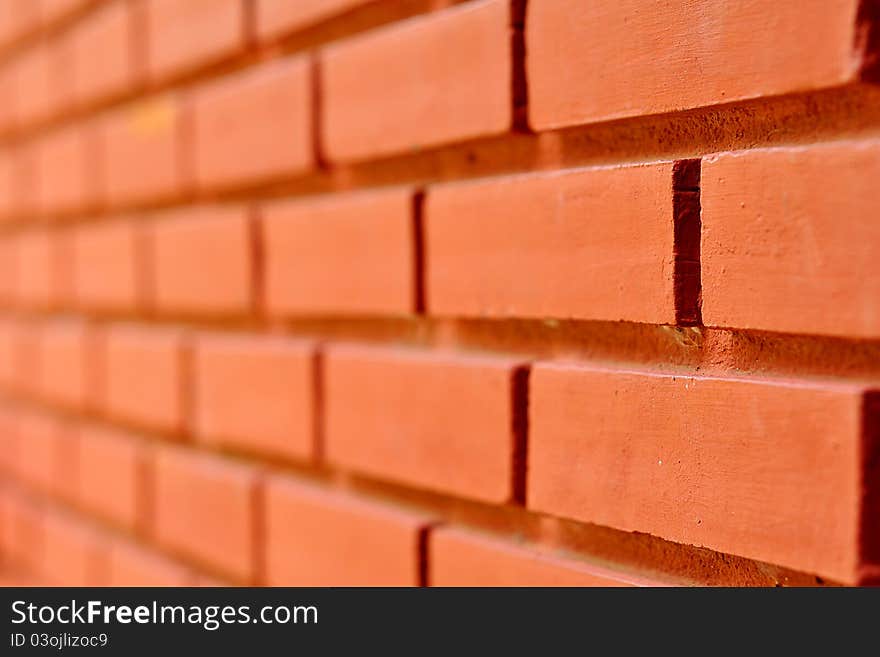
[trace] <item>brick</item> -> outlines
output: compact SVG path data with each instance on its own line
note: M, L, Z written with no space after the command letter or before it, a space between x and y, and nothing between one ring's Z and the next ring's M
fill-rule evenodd
M18 414L12 407L0 406L0 472L5 478L14 479L18 463ZM1 343L4 339L2 333L4 328L0 325L0 351L6 347ZM2 506L3 498L3 491L0 487L0 506ZM2 560L2 548L0 548L0 560ZM2 352L0 352L0 359L4 358ZM0 518L0 525L4 520Z
M20 415L18 426L18 473L20 480L32 489L48 495L64 495L73 489L76 482L76 464L66 457L72 453L75 439L62 423L54 417L34 412L25 412Z
M857 581L864 559L876 559L872 536L863 524L863 497L870 504L870 492L862 493L866 475L863 464L877 420L877 409L860 386L849 384L701 377L595 369L559 364L538 364L531 373L528 505L533 510L624 530L640 532L776 564L850 583Z
M109 115L104 121L102 127L106 197L111 204L134 203L160 199L179 192L185 183L183 163L180 148L181 116L177 101L170 97L159 97L145 100Z
M155 536L157 541L166 548L194 559L243 583L251 582L256 575L255 532L258 510L259 471L255 468L234 463L217 457L168 448L158 450L155 463Z
M155 276L152 286L155 307L160 311L173 313L244 314L250 309L253 301L253 251L250 221L247 209L241 206L217 207L192 208L171 212L154 221L149 230Z
M184 419L183 379L184 375L184 345L182 333L173 329L152 329L129 325L117 325L106 331L104 348L103 399L106 414L113 418L151 429L173 432L181 430Z
M202 336L196 340L194 361L195 393L195 430L198 436L211 444L300 460L311 458L315 446L316 426L315 408L316 354L313 342L286 338L229 336L218 335Z
M160 79L170 75L186 72L202 66L213 64L242 50L245 45L245 29L244 2L240 0L188 0L184 3L177 0L148 0L146 4L148 51L148 73L154 79Z
M568 557L539 551L538 549L484 536L470 531L453 528L442 527L431 531L429 547L429 582L431 586L448 587L617 587L646 584L641 580Z
M304 172L313 165L311 129L312 120L310 71L309 60L303 56L279 60L250 71L223 79L196 92L192 101L194 123L195 176L197 184L204 188L229 186Z
M704 322L712 325L786 332L869 338L880 338L880 265L875 254L880 239L880 226L874 219L877 210L876 181L880 175L880 140L732 153L710 158L703 162L702 205L702 286Z
M406 188L271 204L262 209L264 230L266 302L269 312L276 314L320 314L335 315L409 313L414 311L416 301L415 242L412 194Z
M136 64L134 44L134 3L121 1L108 3L76 24L69 36L69 48L73 71L73 96L76 103L83 105L118 95L132 88L137 81L138 72Z
M117 540L110 545L108 566L108 586L165 587L194 586L195 578L187 568L151 550L139 546L132 542Z
M513 358L448 354L403 349L340 345L329 348L325 354L324 387L326 456L331 463L376 477L487 502L504 503L518 496L515 465L523 429L515 419L515 401L521 405L525 372L521 362Z
M94 346L86 324L78 320L58 320L41 325L39 332L39 381L40 393L43 398L54 405L74 409L85 409L93 399L93 373L90 367L94 361Z
M4 529L4 558L9 560L12 565L31 573L35 572L42 564L44 546L43 533L44 512L41 506L19 494L10 494L6 502L7 525Z
M266 485L266 579L269 586L417 586L420 582L420 537L429 522L422 515L285 479L273 478Z
M85 509L106 521L131 531L143 528L145 519L145 490L148 464L146 450L139 438L127 432L91 425L83 425L77 431L79 438L79 469L78 502Z
M11 150L4 150L0 155L0 222L8 221L16 211L14 200L14 196L16 192L15 167L13 153ZM0 84L3 84L2 79L0 79Z
M111 312L131 311L143 305L146 286L147 257L144 232L135 219L124 217L93 223L84 224L77 228L72 236L73 266L72 285L75 302L78 306L90 309Z
M427 306L432 314L499 317L545 317L664 323L676 322L675 211L673 180L674 162L654 164L581 169L547 174L533 174L432 187L426 196L425 213Z
M98 181L95 173L97 149L96 135L92 126L77 125L55 131L40 141L36 150L36 161L38 185L37 204L40 212L49 215L69 212L80 209L95 202L97 198L97 187Z
M17 290L17 298L19 303L29 308L47 308L53 305L59 300L61 287L60 273L65 253L61 242L54 239L55 235L53 231L38 228L19 234L16 246L16 266L15 271Z
M332 160L349 161L425 148L462 140L501 134L509 130L513 121L512 58L509 1L486 0L471 3L374 31L327 47L323 52L321 67L323 98L323 145Z
M0 4L0 45L4 45L22 37L37 27L39 20L39 6L37 2L19 2L5 1Z
M299 29L310 26L351 9L368 4L375 0L313 0L309 2L289 2L285 0L257 0L256 11L256 30L259 38L264 39L272 38Z
M39 7L42 18L44 24L49 24L69 15L87 5L92 0L39 0Z
M94 586L103 582L105 578L106 549L101 536L94 530L69 516L55 512L47 514L44 528L45 554L41 571L49 583L60 586Z
M702 0L685 3L669 3L662 0L602 0L586 3L575 0L528 3L526 21L526 75L528 83L530 126L537 130L664 112L753 98L832 87L857 80L861 55L855 51L857 28L855 19L858 0L809 0L797 3L766 3L758 0L730 3ZM815 44L808 54L804 52L803 43Z
M13 63L12 82L14 86L14 99L13 103L15 123L19 126L26 126L46 120L54 110L56 99L55 92L54 63L50 47L43 42L26 49Z
M39 362L37 331L34 325L24 321L12 320L3 320L0 330L0 380L6 388L25 395L37 393Z

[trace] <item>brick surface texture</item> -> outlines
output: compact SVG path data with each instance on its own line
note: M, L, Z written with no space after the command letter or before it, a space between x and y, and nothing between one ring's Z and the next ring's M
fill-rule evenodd
M0 582L98 586L690 586L867 585L880 584L880 4L860 0L0 0Z

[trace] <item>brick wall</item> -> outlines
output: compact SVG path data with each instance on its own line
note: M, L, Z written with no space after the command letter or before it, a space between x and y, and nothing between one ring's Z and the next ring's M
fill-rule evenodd
M869 0L0 0L0 555L6 576L52 584L704 585L861 584L876 581L880 560L880 88L880 3Z

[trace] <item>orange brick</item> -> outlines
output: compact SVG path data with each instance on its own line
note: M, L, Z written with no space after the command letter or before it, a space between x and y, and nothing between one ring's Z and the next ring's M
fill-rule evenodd
M26 321L10 320L4 320L0 332L0 379L6 388L25 395L38 393L39 352L38 331L36 326Z
M234 185L304 172L311 167L313 160L311 130L311 91L309 59L303 57L283 59L219 81L197 91L193 99L195 166L196 183L201 187L208 188Z
M133 87L137 80L137 72L134 45L134 4L127 1L108 2L96 11L89 14L80 22L76 23L68 38L73 70L73 94L75 102L81 105L123 93Z
M155 535L158 542L166 548L194 559L241 582L251 582L256 574L255 531L259 510L257 506L259 479L259 471L253 467L237 464L217 457L169 448L159 449L156 456L155 487Z
M184 209L164 215L152 222L149 230L155 277L152 286L156 308L164 312L177 313L244 314L251 308L253 300L253 248L249 213L246 208L239 206L225 207L217 206Z
M271 586L417 586L420 582L420 537L429 522L422 515L341 494L282 478L274 478L268 481L266 492L266 583Z
M84 425L78 429L79 443L79 474L78 501L85 509L107 521L129 530L142 528L145 518L145 490L147 471L147 457L145 448L137 437L125 432L92 425Z
M534 548L514 544L460 529L442 527L430 532L429 565L429 582L431 586L499 587L615 587L648 584L638 578L618 573L567 557L541 552Z
M316 357L314 344L307 341L279 338L264 338L214 335L200 337L196 342L194 365L195 387L195 431L200 437L213 444L296 459L309 459L314 451L316 428L315 405Z
M19 235L16 246L16 272L17 296L19 303L30 308L47 308L57 303L61 296L62 283L61 276L65 258L69 255L54 231L43 229L33 229Z
M66 496L75 486L77 479L76 462L69 457L75 453L75 438L61 422L52 416L26 411L19 416L18 465L19 477L27 486L44 494Z
M172 97L159 97L143 101L108 116L103 123L102 130L106 195L110 204L134 203L160 199L179 192L185 183L180 145L181 117L177 102Z
M528 3L525 23L530 124L536 130L664 112L733 101L837 86L857 80L863 53L857 51L856 0L806 0L794 3L748 0L734 3L700 0L684 3L669 3L664 0L604 0L586 3L576 0ZM809 42L815 46L806 54L802 44Z
M348 161L414 150L467 139L502 134L511 128L513 115L510 13L508 0L481 0L381 29L328 46L323 52L321 69L323 96L323 144L330 159Z
M702 268L704 321L711 325L799 333L810 333L865 338L880 338L880 266L876 246L880 241L880 224L874 220L877 210L876 182L880 173L880 140L731 153L706 159L703 164L702 203Z
M301 28L307 27L356 7L368 4L375 0L313 0L309 2L290 2L286 0L256 0L256 28L258 36L262 39L271 38Z
M60 586L93 586L103 583L105 579L106 557L106 545L95 531L69 516L55 512L47 514L44 527L45 554L41 571L49 583Z
M522 434L514 416L516 407L524 403L522 363L514 358L458 355L402 349L346 345L330 347L325 355L324 387L326 456L331 463L372 476L488 502L502 503L516 498L515 469Z
M109 586L167 587L194 586L196 577L185 567L176 563L160 554L127 541L117 540L110 545L108 572Z
M27 49L14 60L12 73L14 89L14 117L18 127L40 122L48 118L55 109L56 103L53 52L46 43L39 43Z
M0 3L0 45L4 45L22 37L33 30L38 26L40 14L40 5L36 2L7 1Z
M182 429L184 417L183 382L184 372L184 347L182 334L175 330L152 329L129 325L119 325L109 328L105 336L103 390L105 411L111 417L147 428L173 432Z
M4 534L4 557L12 566L34 574L42 565L44 546L43 528L44 516L42 506L18 494L9 494L6 499L6 512L8 520L3 530Z
M861 568L878 557L871 532L865 525L872 499L863 463L879 418L880 406L861 386L850 384L712 378L584 368L559 364L538 364L532 374L529 408L528 506L534 510L623 530L647 533L672 540L773 563L851 583L859 580Z
M36 152L36 159L38 186L38 207L41 212L50 215L78 210L96 201L98 180L95 172L97 152L96 134L92 125L75 125L52 132L39 142Z
M73 260L72 288L76 304L85 308L115 312L132 310L142 305L145 292L147 262L143 231L135 219L123 218L82 225L75 230L72 240Z
M151 77L160 78L217 62L243 49L245 45L245 3L240 0L188 0L184 3L177 0L147 0L146 9L148 44L148 70Z
M263 208L264 239L266 258L266 305L273 314L310 314L349 315L379 313L407 313L415 311L416 291L413 203L411 192L405 189L382 191L272 204Z
M11 479L15 477L18 464L18 413L13 407L0 406L0 473L5 477ZM1 351L5 349L3 332L4 328L0 324L0 360L4 357ZM0 505L3 501L3 494L2 487L0 487ZM0 562L3 554L2 546L0 547ZM4 518L0 518L0 525L4 522Z
M545 317L664 323L676 323L675 193L673 186L674 162L656 164L581 169L547 174L533 174L432 187L427 196L425 213L427 305L432 314L460 316Z
M0 155L0 222L8 220L15 213L17 209L14 202L14 196L16 192L15 167L13 152L10 150L4 150Z
M69 15L87 5L92 0L39 0L39 7L41 16L44 24L49 24Z
M93 367L95 356L93 343L86 324L78 320L59 320L42 325L39 331L39 341L40 345L39 360L40 366L39 375L41 396L54 405L76 409L82 409L88 406L93 398L94 391L92 387L94 373L89 367Z

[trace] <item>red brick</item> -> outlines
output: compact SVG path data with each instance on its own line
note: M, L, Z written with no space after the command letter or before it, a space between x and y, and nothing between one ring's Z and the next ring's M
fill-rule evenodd
M380 347L334 346L325 354L325 434L327 459L336 465L381 478L488 502L503 503L516 497L514 463L518 456L519 428L514 426L514 397L520 397L522 363L510 357L470 356Z
M47 514L44 526L45 555L43 561L42 573L51 585L68 586L94 586L105 581L106 547L101 536L94 530L69 516L55 512Z
M268 338L217 335L200 337L196 342L194 364L195 390L195 432L210 444L302 460L312 456L316 430L315 403L316 357L314 344L308 341L267 337Z
M450 587L612 587L646 585L646 581L552 553L543 553L537 549L483 536L469 531L442 527L430 532L429 563L429 582L431 586Z
M526 60L531 127L540 130L639 115L654 114L719 103L831 87L854 81L858 76L860 55L855 49L857 27L855 19L858 0L809 0L793 3L748 0L736 3L701 0L672 4L663 0L601 0L586 3L576 0L528 3L526 22ZM805 53L804 42L815 45Z
M91 309L116 312L133 310L142 305L145 292L146 256L143 230L134 218L123 218L85 224L76 229L72 238L73 262L72 286L76 304Z
M41 212L49 215L77 210L96 202L98 181L95 172L97 148L96 135L92 125L75 125L52 132L39 142L36 152L38 207Z
M133 87L137 80L137 71L134 46L134 4L127 1L115 1L106 4L77 23L68 37L73 69L73 94L75 102L81 105L123 93Z
M79 469L78 502L89 512L107 521L129 530L136 530L143 526L145 519L145 479L147 475L147 461L146 450L139 438L129 433L92 425L85 425L78 428L79 444Z
M108 586L164 587L194 586L196 578L188 569L157 553L127 541L119 540L111 543L108 566Z
M159 543L170 550L185 555L244 583L252 581L256 574L255 533L257 514L262 512L257 508L259 479L259 471L252 467L238 464L213 456L167 448L159 450L156 458L155 485L155 536Z
M880 338L880 267L876 246L880 241L880 225L875 219L877 212L876 182L880 176L880 140L732 153L710 158L703 162L702 189L702 290L704 321L710 325L799 333L809 333L867 338Z
M155 306L162 312L176 313L244 314L252 307L253 272L250 218L246 208L239 206L223 207L217 206L184 209L172 212L157 219L150 226L150 242L154 264L155 276L152 286Z
M420 536L427 526L427 519L422 515L281 478L272 478L266 486L266 579L269 586L416 586L420 584Z
M172 97L158 97L130 106L107 117L103 124L103 140L106 195L111 204L134 203L160 199L180 191L185 181L180 146L181 115L177 102Z
M415 310L415 271L413 203L410 190L392 190L272 204L263 208L264 239L266 258L266 303L270 312L278 314L316 314L343 315L395 313L409 313Z
M262 39L270 38L315 24L351 9L368 4L376 0L313 0L309 2L290 2L286 0L256 0L256 28L258 36Z
M89 369L94 361L94 346L86 324L78 320L59 320L41 325L39 332L39 341L40 345L39 360L40 366L39 375L41 396L54 405L76 409L84 409L93 399L93 372Z
M506 132L512 125L512 62L509 2L505 0L486 0L471 3L381 29L329 46L324 50L321 67L323 96L323 145L332 160L358 160L385 154L399 153L471 138L492 136Z
M16 273L17 297L20 304L30 308L46 308L52 306L60 299L62 286L61 273L66 253L62 241L57 240L55 231L37 228L20 234L16 246Z
M103 390L105 411L111 417L147 428L173 432L182 429L184 417L183 382L184 372L184 347L182 333L176 330L151 329L128 325L118 325L109 329L105 337Z
M46 43L39 43L24 51L13 63L13 72L14 98L13 105L15 122L21 127L46 120L55 109L56 103L53 52Z
M582 368L568 365L538 364L531 376L529 425L528 506L534 510L628 531L635 531L789 567L846 582L856 582L871 539L863 533L862 506L864 479L862 441L878 418L871 416L863 388L848 384L714 378Z
M313 160L311 132L311 96L309 59L303 57L280 60L219 81L198 91L193 98L195 165L196 183L202 187L222 187L304 172L312 166Z
M245 45L245 29L244 2L240 0L156 0L146 0L146 12L148 43L148 72L153 79L184 72L217 62L243 49Z
M431 313L439 315L541 317L613 320L658 323L676 323L675 287L673 162L647 165L583 169L547 174L535 174L432 187L427 196L425 213L427 305Z

